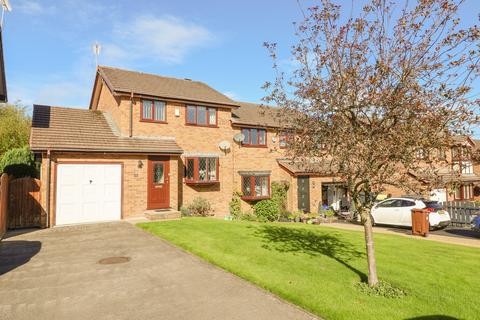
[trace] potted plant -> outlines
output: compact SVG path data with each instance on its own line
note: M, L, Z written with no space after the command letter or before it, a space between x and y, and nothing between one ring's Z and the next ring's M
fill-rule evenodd
M330 223L336 220L334 216L335 216L335 212L332 207L329 207L325 205L324 204L320 210L320 213L321 221L324 222Z

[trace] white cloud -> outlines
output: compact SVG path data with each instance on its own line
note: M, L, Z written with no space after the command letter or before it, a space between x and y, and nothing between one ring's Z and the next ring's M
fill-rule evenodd
M154 60L169 63L181 63L187 54L197 48L209 45L214 39L213 34L206 28L197 24L185 21L172 16L156 17L148 15L143 15L114 25L113 41L103 44L104 51L103 56L101 61L115 62L136 61L144 59Z
M18 3L19 4L14 4L13 8L15 11L17 10L22 13L30 15L39 15L47 13L51 13L55 11L55 7L51 6L48 6L44 4L40 4L39 2L31 0L25 0Z

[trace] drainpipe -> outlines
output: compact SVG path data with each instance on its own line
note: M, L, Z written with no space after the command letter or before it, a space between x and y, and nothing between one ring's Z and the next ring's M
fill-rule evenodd
M51 153L49 148L47 151L47 180L46 199L46 228L50 227L50 197L51 189L50 191L51 179Z
M130 110L129 133L129 137L132 137L133 135L133 92L131 92L130 99Z

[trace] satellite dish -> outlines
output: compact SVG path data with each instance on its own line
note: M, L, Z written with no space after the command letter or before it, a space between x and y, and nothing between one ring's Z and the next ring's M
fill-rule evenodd
M229 149L230 147L230 143L227 141L223 141L219 143L219 148L224 151Z
M233 140L238 143L242 142L245 138L245 135L241 133L238 133L234 135Z

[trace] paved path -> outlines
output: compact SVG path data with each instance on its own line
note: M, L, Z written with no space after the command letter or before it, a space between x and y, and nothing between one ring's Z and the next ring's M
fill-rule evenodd
M0 319L52 319L237 319L315 319L311 315L246 282L183 251L125 222L48 229L12 236L2 241L0 245ZM114 256L129 257L130 262L106 265L97 263L101 259Z
M435 241L445 243L461 245L480 248L480 237L473 233L473 231L464 231L470 235L474 234L473 236L462 236L462 230L456 230L449 234L449 230L445 230L433 231L429 233L428 237L414 236L411 235L411 230L404 228L387 227L381 226L374 226L374 233L390 234L394 234L417 239L431 241ZM321 225L323 226L349 230L355 230L362 231L364 230L362 225L340 222L335 223L325 223Z

